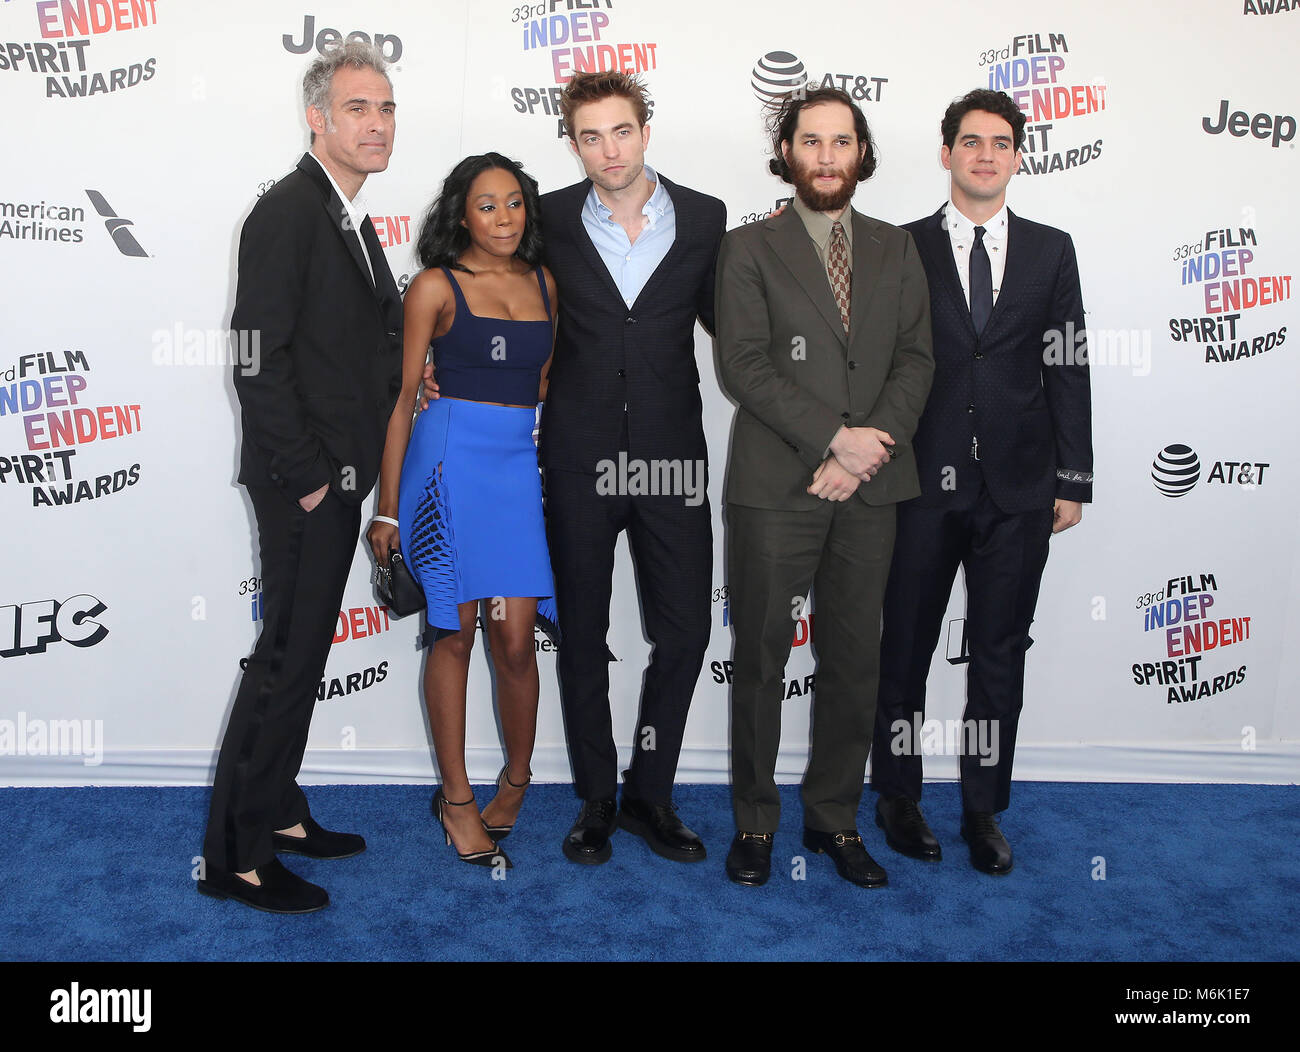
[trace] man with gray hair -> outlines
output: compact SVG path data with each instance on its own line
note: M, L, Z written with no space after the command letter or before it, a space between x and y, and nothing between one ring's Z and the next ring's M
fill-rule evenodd
M369 217L355 200L368 174L386 169L393 144L395 105L381 52L365 42L350 42L315 59L303 81L304 102L312 149L257 202L242 228L232 331L259 333L257 361L235 364L234 383L241 405L243 443L238 480L248 491L258 527L264 610L263 627L234 700L216 769L199 892L275 913L310 913L329 904L328 893L280 865L277 852L336 859L358 854L366 845L360 835L327 831L314 821L296 779L360 528L360 505L376 483L387 423L399 392L402 349L402 301Z

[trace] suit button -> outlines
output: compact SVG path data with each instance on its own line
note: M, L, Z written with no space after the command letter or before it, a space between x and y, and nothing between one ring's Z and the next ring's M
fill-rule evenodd
M850 360L848 363L848 368L851 370L856 369L856 361Z
M632 316L628 316L625 320L625 324L636 324L636 319Z
M850 414L847 412L843 412L841 415L842 419L846 421L850 421Z
M971 405L968 405L968 413L972 413L975 411L975 407L973 404L969 404Z
M391 338L396 338L398 334L396 331L390 331L386 334Z
M621 368L617 370L617 375L621 378L625 378L625 370Z
M982 352L976 351L974 354L974 358L977 360L982 360L984 356Z

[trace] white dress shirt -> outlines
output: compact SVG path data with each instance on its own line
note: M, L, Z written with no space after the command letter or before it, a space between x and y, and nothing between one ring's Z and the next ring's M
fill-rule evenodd
M582 222L598 253L604 262L627 306L631 307L650 278L671 249L676 235L675 207L662 181L647 164L644 169L646 176L656 187L641 210L646 221L634 243L620 223L613 218L612 211L601 201L594 185L590 189L582 213Z
M946 206L944 214L944 225L949 234L952 252L968 308L970 301L970 272L969 256L974 243L976 224L962 214L950 200ZM985 229L983 240L990 262L993 291L993 302L996 304L1004 274L1007 248L1008 214L1005 202L1000 210L983 225Z

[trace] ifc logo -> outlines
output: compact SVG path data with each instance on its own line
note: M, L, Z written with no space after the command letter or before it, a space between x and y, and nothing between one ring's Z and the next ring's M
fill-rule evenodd
M779 104L781 96L804 85L807 80L807 72L803 62L796 56L786 51L775 51L766 54L756 62L752 72L751 85L755 94L761 102L773 105Z
M1191 491L1199 480L1201 467L1197 454L1188 446L1181 444L1171 444L1160 451L1153 462L1152 479L1157 489L1166 496L1173 498L1180 497Z

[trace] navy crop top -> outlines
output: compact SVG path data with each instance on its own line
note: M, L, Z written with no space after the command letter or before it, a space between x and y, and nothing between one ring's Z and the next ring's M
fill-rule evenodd
M470 312L459 284L451 270L444 266L443 270L452 286L456 303L456 313L451 329L432 343L435 377L442 395L453 398L520 406L537 404L541 370L551 353L552 337L551 307L542 270L539 266L535 271L548 317L545 321L514 320L479 317Z

